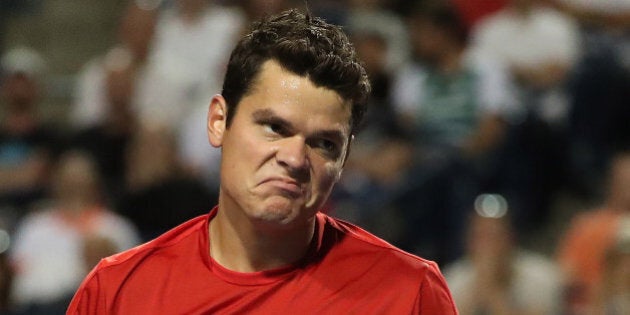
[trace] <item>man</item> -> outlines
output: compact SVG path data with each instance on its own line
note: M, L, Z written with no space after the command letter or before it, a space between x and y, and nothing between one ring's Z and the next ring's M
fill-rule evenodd
M617 238L616 231L622 230L624 217L630 216L630 165L630 152L623 149L614 154L609 166L604 197L602 202L593 209L586 211L576 212L559 241L557 251L557 261L566 278L564 283L566 291L570 293L566 297L567 306L574 314L587 312L599 302L601 291L606 284L606 276L608 272L606 265L607 254L615 245Z
M86 272L96 264L100 258L131 248L140 243L137 230L130 221L108 209L101 197L100 179L94 159L88 153L77 151L68 151L60 155L52 170L49 201L45 207L36 208L21 219L15 228L14 238L9 255L10 263L16 269L11 294L18 308L50 310L45 314L55 314L64 309ZM85 245L87 250L81 250Z
M525 249L519 244L508 203L500 194L481 194L475 199L473 211L469 214L467 224L466 253L446 268L444 273L461 315L488 314L526 314L530 315L559 314L562 294L560 273L555 264L548 258L540 254Z
M43 197L48 174L52 163L53 156L59 147L58 134L52 126L44 120L40 113L40 102L45 91L44 82L47 65L39 52L27 47L15 47L0 56L0 108L2 112L0 119L0 208L9 209L15 209L15 214L19 217L38 200Z
M318 212L339 178L348 153L350 142L363 114L369 89L367 77L345 35L338 28L313 17L291 10L257 23L252 32L241 40L230 57L222 94L212 97L208 117L208 134L211 144L222 148L220 202L209 214L191 220L148 243L126 252L104 259L87 277L69 307L68 314L349 314L457 314L449 292L436 264L401 251L355 226L337 220Z
M468 47L468 34L464 22L453 5L447 2L423 1L409 13L408 28L413 30L411 38L413 57L404 68L397 72L392 85L392 101L399 119L409 132L413 151L412 165L407 171L407 185L403 186L401 197L396 200L396 207L407 217L405 232L397 244L405 249L421 253L443 264L450 263L462 254L466 215L470 204L478 193L484 190L488 183L504 184L503 177L497 170L505 164L500 153L504 144L514 96L511 92L511 83L501 64L484 56L472 54Z

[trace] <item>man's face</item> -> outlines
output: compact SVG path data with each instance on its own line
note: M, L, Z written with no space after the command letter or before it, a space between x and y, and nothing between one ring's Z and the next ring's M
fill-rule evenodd
M263 66L251 92L243 97L236 111L228 113L234 116L229 128L225 127L226 110L223 98L217 95L212 101L209 116L209 137L213 146L222 146L221 185L220 205L234 216L240 216L258 224L275 228L292 227L307 224L327 198L333 186L339 178L349 145L351 108L336 92L322 87L316 87L308 78L299 76L281 68L275 61L267 61Z

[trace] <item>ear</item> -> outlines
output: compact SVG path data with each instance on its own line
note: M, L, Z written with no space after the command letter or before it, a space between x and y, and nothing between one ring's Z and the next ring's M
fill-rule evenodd
M217 94L212 98L209 106L207 122L207 126L208 138L211 145L215 147L221 147L223 142L224 133L226 128L227 108L225 100L221 95Z

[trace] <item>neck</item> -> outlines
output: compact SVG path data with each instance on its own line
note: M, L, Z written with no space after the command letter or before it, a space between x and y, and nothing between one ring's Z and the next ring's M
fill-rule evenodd
M219 201L219 210L209 224L210 256L222 266L230 270L240 272L254 272L279 268L287 266L298 261L306 255L314 235L315 225L315 218L308 222L307 226L301 226L296 228L279 230L267 227L262 227L251 220L239 209L226 207Z

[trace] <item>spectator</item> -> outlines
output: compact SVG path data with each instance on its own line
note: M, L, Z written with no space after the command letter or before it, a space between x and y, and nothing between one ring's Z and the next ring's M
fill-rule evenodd
M175 139L173 133L167 128L156 126L143 126L135 136L130 144L127 156L128 161L126 171L126 190L117 206L118 211L131 219L139 229L143 240L147 241L154 238L179 224L209 211L208 204L216 204L217 196L212 195L199 179L182 171L182 166L177 156Z
M70 118L75 128L88 128L100 124L106 115L108 104L107 87L107 73L111 70L112 54L126 54L130 65L142 77L144 66L151 47L158 11L156 7L137 5L141 3L150 3L153 1L130 1L124 11L118 26L118 37L115 45L106 54L94 58L86 63L78 74L78 78L74 93L74 103L70 113ZM135 111L135 95L132 99Z
M387 50L388 44L383 33L363 30L354 32L352 38L357 53L363 62L371 82L371 95L361 132L354 141L352 153L349 157L341 180L332 198L332 209L336 215L365 227L380 236L392 241L396 240L396 227L385 222L395 223L397 214L393 211L383 211L383 207L387 207L403 182L403 174L409 166L412 151L405 131L398 122L391 100L391 84L392 76L387 69Z
M61 157L53 178L53 198L51 206L32 213L25 217L16 229L14 245L10 252L10 257L16 271L12 293L16 303L22 306L48 304L53 305L60 300L65 301L77 288L81 280L92 266L86 266L82 248L86 238L97 236L108 239L117 251L122 251L138 244L139 240L135 228L126 220L112 213L103 206L99 188L98 177L94 162L86 155L78 152L68 152Z
M0 205L12 207L21 214L30 204L43 196L49 168L53 155L57 148L58 142L51 128L47 126L39 115L39 104L43 89L43 77L46 66L44 61L38 52L26 47L18 47L8 51L2 56L1 63L0 83L3 114L0 123Z
M419 6L410 19L414 60L400 71L394 81L392 96L398 115L412 135L415 162L408 176L409 182L397 205L409 220L404 247L413 251L421 250L411 248L417 246L419 241L428 242L422 246L421 252L442 262L455 257L461 252L461 232L463 225L462 215L491 170L487 164L502 140L505 117L511 104L510 83L500 65L489 60L469 55L467 49L467 35L465 27L452 7L436 2ZM428 227L422 225L431 222Z
M595 310L596 314L619 315L626 314L630 314L630 215L625 214L619 225L616 235L614 244L611 248L607 250L605 261L602 287L598 295L598 304Z
M622 215L630 213L630 196L628 192L630 188L630 152L620 152L614 157L609 171L607 192L604 200L598 209L582 213L575 216L560 241L558 251L558 258L559 264L567 276L566 296L568 312L572 314L581 314L586 309L592 308L601 285L604 271L605 259L607 249L611 248L615 240L615 234L619 229Z
M446 278L461 315L486 314L490 315L547 314L559 314L560 307L561 281L557 268L550 260L543 256L524 250L518 245L515 233L506 214L508 210L506 201L499 195L484 194L479 196L475 203L475 211L469 222L466 255L444 270Z
M136 132L137 124L137 116L134 110L132 101L136 84L136 70L133 66L130 56L123 50L112 50L107 57L106 65L107 69L105 81L106 105L104 116L101 122L90 127L79 130L76 134L71 137L70 146L90 153L95 158L105 193L106 202L112 202L124 191L124 175L126 167L125 156L130 140Z
M138 104L139 116L141 120L165 125L174 130L178 131L185 119L199 106L207 107L207 103L211 96L220 91L221 80L229 53L235 44L244 22L241 12L222 5L212 4L206 0L175 0L173 6L161 11L157 21L154 41L147 60L146 72L138 86Z
M387 6L388 1L380 0L349 0L348 9L345 23L350 33L377 33L386 41L384 67L389 72L397 71L408 60L410 51L407 30L402 19L391 11Z
M630 144L630 131L629 127L630 111L627 102L630 97L628 87L630 83L630 37L627 30L630 26L630 1L614 1L606 0L590 1L568 0L549 0L549 2L578 21L581 32L581 56L572 75L570 87L569 140L571 188L582 197L591 200L597 200L602 196L607 166L615 151Z
M514 96L517 100L522 117L510 127L505 160L511 161L511 166L504 171L503 192L511 201L514 217L519 223L519 229L525 233L530 233L541 227L547 219L553 192L559 188L565 176L566 124L568 105L566 90L567 80L579 54L579 42L577 25L571 18L534 0L511 0L504 8L480 22L472 33L472 49L474 53L501 61L507 66L517 88Z
M478 53L487 55L494 58L498 58L507 64L523 94L528 93L548 92L562 86L578 57L578 32L576 23L569 17L549 7L540 5L536 0L511 0L506 7L484 20L474 31L473 38L473 44ZM525 99L522 105L527 106L544 120L554 122L563 118L566 108L562 108L560 103L552 103L552 96L548 95L539 96L546 99L536 103Z
M214 188L217 184L219 151L208 146L204 134L209 99L220 90L228 56L245 24L245 18L240 10L220 4L216 1L198 0L177 0L161 11L157 22L154 43L148 57L145 75L139 82L138 99L138 112L140 120L144 123L164 125L173 130L178 140L178 154L189 172L196 174L205 174L203 179L207 186Z

